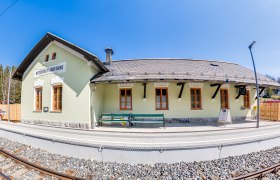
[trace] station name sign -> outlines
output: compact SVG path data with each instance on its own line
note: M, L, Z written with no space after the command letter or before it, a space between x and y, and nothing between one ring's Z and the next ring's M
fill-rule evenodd
M66 69L66 63L64 62L53 66L51 66L49 67L36 70L35 69L34 76L36 78L43 75L54 73L64 73Z

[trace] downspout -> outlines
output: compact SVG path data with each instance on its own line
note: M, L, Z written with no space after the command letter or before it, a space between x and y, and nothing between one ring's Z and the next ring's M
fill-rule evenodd
M93 99L94 95L94 92L96 88L95 84L90 83L90 127L91 129L95 129L96 125L96 117L94 109L94 97Z

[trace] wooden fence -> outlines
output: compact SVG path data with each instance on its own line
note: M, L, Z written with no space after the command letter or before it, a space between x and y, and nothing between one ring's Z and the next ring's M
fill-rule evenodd
M13 121L20 121L21 119L21 104L10 104L10 119ZM0 104L0 109L3 111L5 111L5 115L3 115L3 120L7 120L8 118L8 105L6 104Z
M280 121L280 102L262 102L260 105L260 118L265 120L269 120Z

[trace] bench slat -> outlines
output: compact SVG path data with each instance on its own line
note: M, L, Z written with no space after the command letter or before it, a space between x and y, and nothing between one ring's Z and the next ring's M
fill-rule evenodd
M127 120L99 120L99 122L130 122Z
M107 116L120 117L130 117L130 114L101 114L101 118L103 116Z
M131 114L132 117L164 117L164 115L162 114Z
M162 121L130 121L133 123L158 123L162 124L164 122Z

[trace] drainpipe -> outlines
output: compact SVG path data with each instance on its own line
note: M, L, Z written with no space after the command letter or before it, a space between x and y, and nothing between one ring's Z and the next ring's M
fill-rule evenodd
M94 106L93 101L94 101L93 97L96 86L94 84L90 84L90 120L91 128L94 129L95 129L96 125L95 124L96 115L95 117Z

